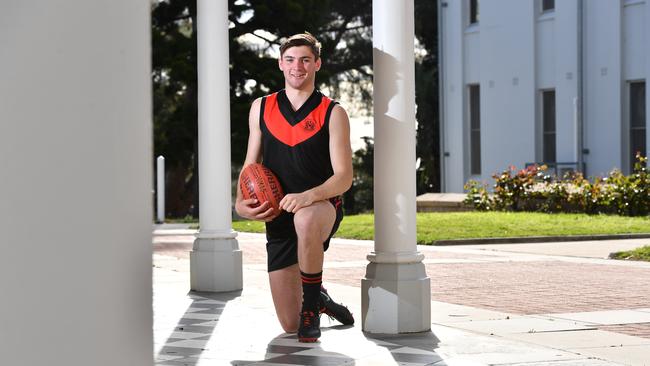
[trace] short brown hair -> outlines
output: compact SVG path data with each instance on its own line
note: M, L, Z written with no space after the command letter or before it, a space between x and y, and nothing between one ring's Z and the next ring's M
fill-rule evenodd
M321 46L320 42L311 34L308 32L296 34L288 38L281 44L280 49L280 58L284 54L286 50L292 47L301 46L308 46L311 50L314 55L316 60L318 60L320 56Z

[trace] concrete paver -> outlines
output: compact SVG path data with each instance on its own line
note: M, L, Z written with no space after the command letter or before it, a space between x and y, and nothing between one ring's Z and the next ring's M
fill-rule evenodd
M505 319L516 316L515 314L499 312L461 305L453 304L437 301L432 301L431 307L432 313L431 315L432 323L444 325L452 325L455 323L471 321L494 320Z
M628 346L650 345L650 340L601 330L588 329L577 332L543 332L514 334L509 337L513 339L550 347L560 349L566 349L577 350L583 348L602 348Z
M581 354L605 359L614 360L625 365L638 365L645 366L650 365L650 345L640 345L638 346L606 347L588 348L583 348L575 350Z
M625 334L637 337L641 337L650 340L650 323L633 323L635 324L613 325L605 325L599 326L599 329Z
M555 320L521 316L523 317L515 317L507 319L461 322L455 323L453 327L469 330L486 334L492 334L504 336L509 336L510 334L548 332L575 331L581 330L596 329L595 327L578 322L563 320Z
M619 240L598 240L575 242L561 242L526 244L502 244L480 245L468 245L466 248L480 249L493 251L538 254L543 254L559 256L594 258L608 258L610 253L614 252L631 250L646 245L650 245L650 239L623 239Z
M604 325L617 325L635 323L650 323L650 313L632 310L614 310L610 311L601 311L560 314L547 314L550 317L561 319L573 320L586 323Z
M159 365L309 364L402 365L554 365L558 366L603 365L650 365L650 325L648 321L650 293L641 290L650 282L650 264L606 260L600 253L630 245L634 241L602 243L592 253L588 243L578 243L441 247L420 247L432 285L432 332L421 335L380 336L361 333L360 323L352 327L343 327L323 317L323 337L319 343L308 345L298 343L293 335L283 334L276 319L268 287L264 236L259 234L239 234L238 239L244 255L244 291L233 295L189 293L189 251L194 238L188 230L163 234L160 226L154 238L154 297L156 361ZM326 257L325 284L337 300L349 306L360 322L360 280L365 274L366 256L372 249L372 242L334 239ZM252 325L259 334L254 338L249 337L241 328Z

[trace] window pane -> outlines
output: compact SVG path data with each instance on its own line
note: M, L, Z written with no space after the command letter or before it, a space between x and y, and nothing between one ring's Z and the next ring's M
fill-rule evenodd
M479 19L479 0L470 0L470 24L478 23Z
M635 129L631 131L631 163L630 167L633 168L636 161L636 153L640 152L642 156L647 157L646 144L646 129Z
M480 124L480 85L469 85L469 103L470 135L470 173L473 175L481 174L481 155L480 132L481 125Z
M554 0L543 0L542 3L542 11L544 11L553 10L555 6L554 4L555 4Z
M544 133L553 132L556 130L555 125L556 116L555 105L555 91L546 91L542 93L543 97L543 129Z
M471 175L481 175L481 151L480 134L480 130L472 130L471 133L471 144L470 148L471 152Z
M542 129L543 136L542 147L543 161L547 163L556 162L556 109L555 90L542 91Z
M646 123L646 107L645 103L646 97L645 86L645 82L639 82L635 83L630 83L630 127L645 127Z
M630 84L630 150L629 154L630 158L630 168L633 168L636 161L636 154L639 153L643 156L647 157L646 142L646 97L645 82L636 82Z
M556 162L556 133L548 133L544 135L543 140L543 161L546 163L552 163Z
M470 128L473 130L480 129L480 90L478 85L472 85L469 87L470 111Z

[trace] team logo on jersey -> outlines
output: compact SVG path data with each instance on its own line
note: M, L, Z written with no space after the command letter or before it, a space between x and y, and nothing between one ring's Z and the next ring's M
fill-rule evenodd
M264 98L263 117L264 123L272 135L281 142L288 146L293 147L303 142L317 134L327 121L327 112L332 102L330 99L323 96L320 104L314 108L310 113L297 123L291 124L281 112L278 105L277 96L278 92Z
M306 119L304 123L304 129L307 131L313 131L315 128L315 122L311 119Z

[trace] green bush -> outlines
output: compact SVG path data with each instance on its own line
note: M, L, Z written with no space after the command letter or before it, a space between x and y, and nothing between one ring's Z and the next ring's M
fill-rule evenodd
M467 192L467 197L464 202L472 206L476 209L482 211L487 211L491 210L493 205L492 200L489 195L485 184L481 184L474 180L469 180L464 186L464 188Z
M498 174L493 175L495 182L492 193L488 192L487 185L471 180L464 185L468 195L464 202L481 211L522 211L567 212L597 214L601 213L631 216L644 216L650 214L650 177L646 166L647 158L637 154L633 174L626 176L616 169L603 178L597 177L591 182L579 173L568 174L560 178L546 174L547 167L534 165L518 171L512 166Z

